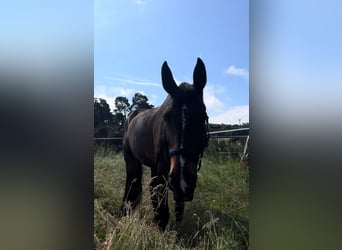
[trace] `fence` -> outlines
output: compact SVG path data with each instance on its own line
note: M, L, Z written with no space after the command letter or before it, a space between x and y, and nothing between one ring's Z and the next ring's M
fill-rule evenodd
M249 135L249 128L238 128L240 129L235 129L216 131L209 132L211 140L206 151L207 155L213 157L225 160L228 158L234 160L238 160L242 159L244 153L244 149L247 139Z
M231 133L231 134L235 132L242 131L249 131L249 128L238 128L240 129L223 130L217 131L213 131L209 132L211 138L229 138L240 137L245 138L243 137L248 137L248 133L247 135L231 135L217 136L217 134L227 133ZM121 140L124 138L122 137L108 137L110 138L105 137L103 138L94 138L94 140Z
M241 128L237 129L234 129L217 131L213 131L209 132L210 136L210 142L207 150L211 154L215 153L216 154L227 155L232 158L240 158L242 157L247 138L249 134L249 128ZM123 137L105 137L101 138L94 138L95 145L101 145L111 147L116 151L120 151L122 148L122 143Z

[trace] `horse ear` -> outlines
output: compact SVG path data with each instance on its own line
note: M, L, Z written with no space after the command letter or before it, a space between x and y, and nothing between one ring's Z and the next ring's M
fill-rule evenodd
M202 91L206 84L207 80L206 74L206 70L205 66L203 62L200 58L197 58L197 62L195 68L194 67L193 80L193 84L196 89Z
M168 93L172 96L175 92L178 87L172 75L172 73L169 67L168 66L167 62L165 61L162 66L161 75L162 73L162 82L163 86L167 93Z

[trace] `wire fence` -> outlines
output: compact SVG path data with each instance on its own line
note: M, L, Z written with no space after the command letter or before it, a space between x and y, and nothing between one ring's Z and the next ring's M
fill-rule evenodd
M249 134L249 128L238 128L240 129L223 130L217 131L213 131L209 132L211 138L247 138L248 136L248 134L244 135L233 135L232 133L240 131L248 131ZM122 137L101 137L99 138L94 138L95 142L97 140L121 140L124 138ZM218 134L223 134L225 133L227 135L220 135Z
M216 131L209 132L210 136L209 144L204 154L215 157L222 158L227 158L235 160L242 159L244 155L246 150L244 150L247 146L247 139L249 135L249 128L241 128L235 129ZM94 138L95 146L104 146L112 149L118 152L122 150L122 145L123 137L100 137Z

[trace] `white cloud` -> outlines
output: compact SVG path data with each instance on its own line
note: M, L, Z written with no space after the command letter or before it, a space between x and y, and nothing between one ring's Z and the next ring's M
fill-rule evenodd
M204 97L204 101L206 106L208 110L215 109L213 110L222 109L224 107L223 103L214 95L207 95Z
M114 101L116 97L117 96L111 96L101 93L102 94L97 94L93 97L104 99L105 99L108 104L109 104L110 108L110 109L112 112L115 108Z
M151 99L148 101L152 104L155 105L156 102L158 98L158 96L154 94L151 94Z
M245 123L249 122L249 105L246 105L242 106L237 106L230 108L230 109L220 113L211 116L209 112L209 122L211 123L222 124L220 123L229 124L234 124Z
M204 88L204 102L208 110L208 111L215 112L221 112L224 107L224 105L222 101L220 101L216 95L216 87L215 89L213 85L209 85Z
M131 95L133 93L134 89L130 88L120 87L115 87L108 85L110 86L103 85L99 85L101 86L97 86L94 93L97 98L96 94L97 95L103 95L116 96L120 95L121 96Z
M134 89L127 88L117 87L111 87L110 90L110 92L115 94L116 96L120 95L121 96L128 96L132 94L134 90Z
M140 93L146 95L143 90L139 90L131 85L148 86L157 87L161 87L161 84L156 83L151 81L139 79L135 79L132 77L115 77L107 76L103 78L107 81L107 85L100 83L95 83L96 87L94 90L94 97L105 99L110 106L111 110L115 109L114 101L116 97L120 96L124 96L130 100L134 92L135 93Z
M233 65L229 66L225 71L226 74L232 75L239 76L247 78L249 77L249 73L247 69L243 68L238 68Z
M115 77L105 76L104 79L112 81L116 83L123 84L140 85L147 86L160 87L162 86L158 83L152 82L153 81L144 80L138 79L140 80Z
M121 96L127 97L133 94L134 90L134 89L120 87L104 86L98 86L95 91L94 96L94 97L99 98L105 99L109 105L111 109L112 112L115 107L114 102L116 97Z

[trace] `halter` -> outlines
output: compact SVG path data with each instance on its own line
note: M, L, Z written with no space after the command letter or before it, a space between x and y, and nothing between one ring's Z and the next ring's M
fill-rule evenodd
M177 155L182 155L191 158L195 158L199 157L197 172L199 172L199 171L201 167L201 161L203 156L204 150L208 145L208 144L210 137L208 123L208 116L206 116L205 123L206 130L206 134L204 146L201 152L198 154L184 148L178 148L180 147L173 148L169 150L169 156L171 157Z
M190 158L196 158L198 155L195 153L190 151L183 148L180 148L176 147L178 148L173 148L169 150L169 155L170 157L176 155L182 155L186 156Z

